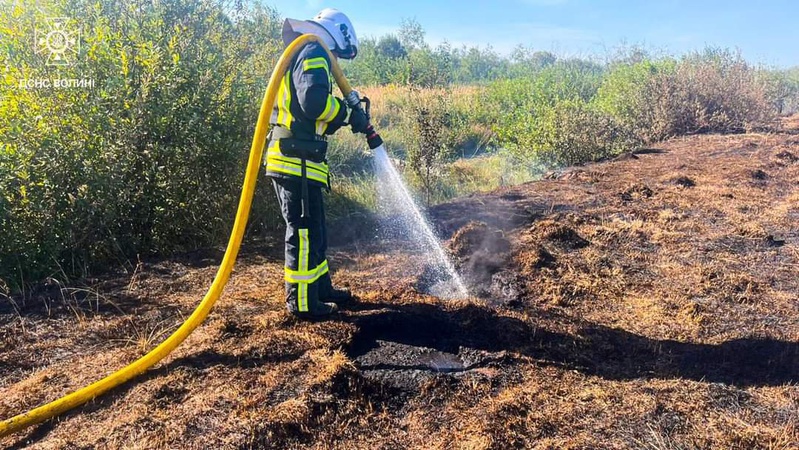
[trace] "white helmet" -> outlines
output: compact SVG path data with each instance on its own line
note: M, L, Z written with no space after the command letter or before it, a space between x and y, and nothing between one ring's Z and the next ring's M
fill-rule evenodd
M326 8L321 11L312 19L305 21L286 19L283 28L283 38L286 46L300 34L310 33L320 36L334 54L341 58L348 59L353 59L357 54L358 42L356 34L351 22L347 16L336 9ZM319 27L323 28L327 33L320 33Z

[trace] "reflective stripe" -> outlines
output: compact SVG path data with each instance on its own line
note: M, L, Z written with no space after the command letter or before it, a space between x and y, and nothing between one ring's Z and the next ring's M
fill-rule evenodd
M278 89L278 93L276 102L277 112L278 110L277 119L277 124L283 124L284 122L285 108L284 110L285 100L285 80L288 72L281 81L280 87Z
M301 169L292 166L288 166L281 164L275 163L269 160L267 167L267 171L270 172L281 173L301 177ZM306 175L308 179L316 181L321 183L327 187L327 176L325 176L311 172L312 171L306 171Z
M291 124L293 120L293 117L290 110L291 106L291 91L290 86L291 74L289 70L285 77L285 112L286 116L285 121L285 126L290 129Z
M288 157L278 152L269 152L267 155L267 163L272 162L285 165L294 166L297 168L301 168L301 159ZM329 172L328 166L324 164L315 163L306 160L306 169L312 172L316 172L320 175L327 175Z
M328 95L326 108L318 118L319 121L329 122L335 118L338 114L340 110L340 105L339 101L335 99L332 95Z
M298 298L299 302L298 309L301 312L308 312L308 289L309 285L304 283L298 285Z
M293 118L290 109L291 99L290 80L291 72L287 71L283 78L282 82L279 88L277 103L278 109L277 124L282 125L290 129Z
M301 171L301 159L288 157L278 152L267 152L267 170L269 170L272 165L280 165L289 167ZM328 166L325 164L314 163L306 160L306 170L307 174L325 177L328 175L329 171Z
M326 59L321 57L314 58L308 59L303 62L303 70L308 71L314 69L323 69L329 73L329 68L328 63Z
M285 169L293 175L301 176L301 166L275 158L267 158L267 171L274 169L272 168L280 167ZM326 180L328 173L311 168L306 165L306 176L310 179L319 179L316 181L321 181Z
M322 121L317 121L316 124L316 128L315 130L316 134L323 135L326 131L328 127L328 122Z
M301 159L287 156L278 151L270 151L267 152L267 158L275 161L301 167ZM310 170L316 171L325 175L330 171L326 163L317 163L306 160L306 167Z
M316 134L323 135L327 129L329 124L340 112L341 106L338 100L330 94L327 99L327 104L325 109L318 118L316 122Z
M301 167L301 159L299 158L286 156L278 149L280 148L269 146L267 153L267 157L280 162L296 165L297 167ZM311 170L315 170L325 175L329 172L329 166L325 163L318 163L306 160L306 167Z
M284 268L285 275L284 276L285 281L292 283L313 283L329 271L328 261L326 259L325 261L315 268L315 269L303 271L295 271L287 267Z
M284 155L280 152L279 141L270 141L268 148L266 162L266 168L267 172L281 173L294 176L301 177L301 159ZM328 185L328 178L329 168L326 163L317 163L306 160L306 174L307 178L321 183L326 186Z
M298 271L303 272L307 272L308 268L309 246L308 229L299 229L299 246ZM298 285L298 310L301 312L305 312L309 311L308 306L308 283L302 283Z

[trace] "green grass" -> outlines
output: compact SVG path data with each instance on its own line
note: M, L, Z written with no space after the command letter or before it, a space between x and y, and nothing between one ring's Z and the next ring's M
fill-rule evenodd
M407 170L403 171L404 179L420 204L425 204L428 197L430 206L471 194L489 192L501 187L514 185L538 179L546 171L544 167L526 162L515 157L510 152L500 151L495 153L467 159L460 159L443 167L439 174L434 174L429 197L420 183ZM328 198L328 217L332 220L353 220L378 210L377 186L379 182L369 172L350 176L338 176L334 178L332 194Z

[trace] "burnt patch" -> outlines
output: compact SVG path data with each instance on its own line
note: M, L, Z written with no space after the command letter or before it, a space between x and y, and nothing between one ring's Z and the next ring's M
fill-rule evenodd
M557 259L549 250L540 245L528 251L519 252L515 259L519 264L523 271L529 271L547 268L551 269L556 267L557 263Z
M220 325L220 330L223 338L241 338L250 335L253 331L253 327L249 324L240 322L234 319L227 318Z
M429 304L395 305L380 304L372 306L376 309L368 314L351 317L358 330L347 353L365 377L378 381L390 388L419 393L422 387L442 377L456 377L478 375L485 367L494 367L505 373L512 371L514 359L504 349L515 347L514 340L525 340L534 334L529 325L518 320L497 315L492 309L471 305L453 310Z
M639 200L647 199L653 197L655 193L649 186L640 183L636 183L628 188L624 191L618 194L620 199L624 202L641 201Z
M787 151L783 151L776 154L775 157L779 160L785 163L791 164L795 163L799 161L799 157L796 156L792 153Z
M503 270L492 274L489 287L489 297L493 304L502 306L511 307L519 306L525 293L523 276L511 270Z
M550 220L545 220L537 223L532 227L531 232L532 236L540 242L546 242L566 250L574 250L584 248L590 245L590 242L582 237L572 228L566 225ZM547 260L546 255L542 254L543 260Z
M460 296L458 289L457 283L446 266L428 264L424 266L421 274L417 278L413 288L422 293L445 299L450 298L456 298Z
M482 222L493 228L504 231L509 231L526 225L532 222L535 217L534 211L544 207L523 203L523 198L516 199L517 194L507 193L496 196L478 197L472 196L444 204L434 206L429 209L428 213L439 235L444 239L449 239L459 230L471 222Z
M525 199L525 197L519 193L515 193L511 192L512 193L507 193L500 195L500 198L504 200L513 201L517 201Z
M510 249L510 244L503 234L500 230L490 228L486 223L472 221L457 231L453 236L448 245L450 252L457 257L462 258L481 253L507 253Z
M613 158L612 157L612 161L624 161L635 160L639 159L634 152L625 152Z
M635 150L632 153L636 155L647 154L659 154L668 153L668 151L663 149L653 148L643 148Z
M783 247L786 243L786 238L782 236L770 234L765 238L765 244L769 247Z
M696 186L696 184L694 180L686 176L681 176L674 179L673 183L684 188L691 188Z
M511 261L511 244L500 230L493 228L482 222L471 222L458 230L448 244L448 248L455 259L456 266L473 294L482 298L493 298L495 294L504 292L509 293L513 290L503 289L501 280L497 280L496 286L493 277ZM503 295L498 301L505 302L514 301L515 297L507 297Z
M179 403L185 398L189 391L184 387L176 383L171 384L165 384L161 386L154 392L153 397L154 400L161 408L169 404Z
M435 376L464 374L482 367L496 367L506 376L514 371L518 355L527 356L545 365L551 364L610 379L683 378L741 386L754 385L779 385L796 380L799 375L799 344L792 342L754 338L737 339L717 344L705 344L653 339L623 330L590 323L580 323L574 333L565 333L539 327L528 321L510 317L497 309L471 305L457 308L428 304L410 304L406 305L372 304L369 313L349 317L358 329L347 352L366 378L377 378L411 390L417 389L421 382Z

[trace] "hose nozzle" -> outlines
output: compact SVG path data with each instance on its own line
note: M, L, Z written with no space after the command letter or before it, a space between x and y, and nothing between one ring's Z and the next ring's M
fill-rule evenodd
M353 89L350 93L346 95L345 100L348 106L352 108L360 107L361 100L359 92Z
M367 138L367 143L370 149L373 150L380 146L384 143L382 139L370 123L367 128L365 133Z

